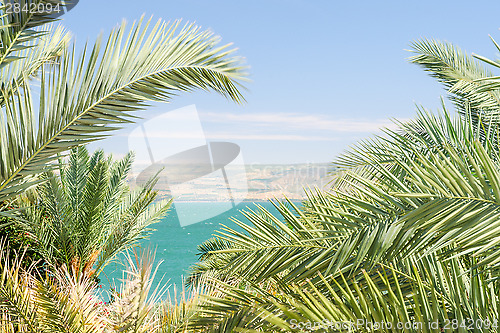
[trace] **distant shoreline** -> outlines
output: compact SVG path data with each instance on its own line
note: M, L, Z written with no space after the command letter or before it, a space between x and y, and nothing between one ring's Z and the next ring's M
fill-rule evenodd
M196 200L184 201L180 201L174 200L174 203L231 203L231 201L210 201ZM275 199L269 199L267 200L245 200L238 202L238 204L243 203L263 203L271 201L275 201ZM303 200L301 200L289 200L293 202L299 202Z

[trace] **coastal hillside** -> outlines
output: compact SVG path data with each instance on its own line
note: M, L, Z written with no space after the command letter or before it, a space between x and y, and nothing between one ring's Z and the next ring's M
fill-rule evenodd
M157 186L160 198L174 196L177 201L233 201L237 202L244 201L265 201L272 198L285 196L292 200L301 200L305 198L304 188L311 187L325 188L329 180L328 174L332 171L331 163L309 164L253 164L244 166L238 165L229 165L211 172L199 172L202 166L192 167L188 170L185 166L180 166L175 170L171 167L161 172ZM196 174L198 177L189 177L184 181L180 182L168 179L171 174ZM154 174L150 173L141 176L146 180ZM133 176L129 181L134 182Z
M255 201L267 200L272 198L285 196L290 199L296 200L300 200L304 198L304 188L310 187L312 188L316 187L323 188L327 185L330 179L328 175L332 170L331 164L325 163L323 164L304 164L282 165L251 165L247 167L248 191L246 200Z

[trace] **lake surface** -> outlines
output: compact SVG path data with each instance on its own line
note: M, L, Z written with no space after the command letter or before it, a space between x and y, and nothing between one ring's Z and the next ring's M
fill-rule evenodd
M155 230L148 239L141 241L141 248L147 248L156 249L155 265L161 262L154 282L174 284L178 287L182 286L183 277L187 277L189 268L198 260L197 251L197 246L213 236L220 229L222 224L239 230L236 224L229 219L233 217L243 222L247 222L240 210L258 210L253 202L244 202L229 210L215 217L197 223L181 227L175 208L176 204L180 211L184 211L189 208L195 214L206 215L207 210L217 211L227 204L218 202L183 202L174 204L168 214L162 221L152 226ZM123 264L111 263L105 269L100 278L105 290L114 279L117 284L122 277ZM270 202L259 202L258 204L272 212L278 213ZM117 259L123 259L122 255Z

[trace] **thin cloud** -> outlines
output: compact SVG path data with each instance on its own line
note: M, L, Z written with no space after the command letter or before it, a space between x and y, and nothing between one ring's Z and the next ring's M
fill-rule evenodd
M277 141L337 141L339 138L328 136L319 136L299 135L277 134L251 134L229 133L219 133L217 134L208 134L205 136L209 139L216 140L230 139L237 140L254 140Z
M395 126L393 122L387 119L364 120L356 119L335 119L322 115L309 115L294 113L253 113L255 114L233 113L201 112L204 122L225 123L238 123L257 124L261 126L274 126L279 125L280 129L320 130L340 132L365 133L370 133L377 132L382 128L394 128Z
M241 113L200 111L200 122L207 124L220 124L216 130L215 126L207 126L204 134L187 128L186 121L193 122L193 117L189 114L177 113L169 114L168 112L163 115L167 118L156 117L156 122L167 121L171 126L164 126L169 130L162 130L163 128L156 123L155 130L147 129L147 135L149 139L170 139L175 140L200 138L200 134L207 140L243 140L266 141L336 141L350 137L364 136L370 133L380 133L381 128L396 128L397 126L392 121L385 119L366 120L358 119L333 119L327 115L315 114L283 113ZM131 137L143 137L143 131L135 131L124 135ZM172 126L172 122L178 122L180 126Z
M287 141L335 141L339 139L331 136L314 136L308 135L286 134L254 134L250 133L246 134L238 133L225 132L223 133L206 133L204 138L211 140L256 140ZM191 139L200 137L198 132L179 132L147 131L146 135L148 139L166 139L164 140L173 139L177 140L180 139ZM131 138L143 138L145 135L141 132L134 132L127 136Z

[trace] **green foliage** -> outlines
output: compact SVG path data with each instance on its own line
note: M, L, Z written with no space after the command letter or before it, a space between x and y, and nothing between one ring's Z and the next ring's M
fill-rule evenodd
M119 253L137 244L138 240L144 238L151 232L150 225L157 222L163 217L170 206L171 200L154 203L157 193L153 189L156 179L151 179L143 188L131 191L126 181L133 159L132 153L128 153L122 160L113 161L111 156L105 157L103 152L99 150L90 155L85 147L78 147L71 152L68 163L60 166L57 177L52 171L42 176L47 180L38 186L32 196L26 195L23 199L23 219L17 221L16 225L29 235L34 242L33 247L44 259L47 263L55 267L66 266L70 271L92 275L95 271L98 275L107 264Z
M245 216L251 225L236 221L244 232L228 228L200 246L200 263L194 267L191 282L210 276L219 285L225 297L206 297L207 302L190 326L218 331L266 332L301 331L296 323L348 322L397 323L409 324L408 332L441 332L452 319L463 326L453 327L455 331L494 331L498 328L500 241L500 161L498 153L500 133L498 110L500 106L498 78L483 69L477 61L467 56L452 45L426 40L414 44L415 56L410 60L419 64L444 83L459 114L453 117L445 108L437 115L421 109L414 120L398 124L397 130L385 130L384 135L361 142L337 159L334 164L338 171L333 177L330 189L311 191L300 209L288 203L275 203L280 216L274 216L262 208ZM335 328L315 327L318 332L334 332ZM494 325L463 325L480 320ZM479 57L483 61L498 67L498 63ZM353 331L371 331L365 327L355 327ZM379 331L398 331L386 327Z
M31 238L27 232L17 226L12 218L0 216L0 241L7 244L7 250L11 253L23 254L20 264L25 270L32 265L39 273L43 273L45 269L43 257L35 250L37 246L36 241Z
M164 294L165 290L152 290L152 283L158 267L153 266L154 257L148 250L141 253L126 254L127 265L122 283L116 288L119 292L114 294L114 302L105 303L94 279L82 275L77 277L65 269L53 271L50 275L40 276L29 270L23 270L19 262L21 258L8 258L4 247L2 245L0 263L0 331L7 333L13 332L22 333L48 332L63 333L102 333L125 332L131 333L148 332L153 333L176 332L187 332L178 307L173 308L169 303L159 302L159 298ZM196 309L198 305L196 293L186 301L179 300L179 304L186 314Z
M29 10L11 10L7 12L7 4L11 4L16 3L20 5L20 8L38 8L39 5L50 5L55 8L57 5L62 11L67 2L60 0L21 0L14 2L3 1L0 9L3 13L0 17L0 69L24 58L21 52L29 49L33 46L32 42L46 34L48 30L38 28L55 20L45 13Z
M135 266L129 256L130 267L122 292L113 295L114 301L111 305L103 304L96 292L95 277L116 254L131 247L150 230L148 226L160 219L170 203L154 204L154 179L139 190L130 191L125 181L132 159L131 153L116 163L99 151L90 156L82 145L106 137L107 133L136 118L133 112L144 109L152 102L167 101L180 92L187 92L197 89L214 91L237 103L245 101L239 90L241 81L246 78L245 67L229 45L220 45L220 38L191 24L180 27L180 22L168 23L141 19L128 28L125 23L115 29L105 38L99 37L96 42L87 44L81 54L77 54L69 34L63 29L45 24L54 21L50 16L26 11L9 14L3 4L0 9L0 214L4 234L10 241L10 250L4 244L0 249L0 332L168 332L185 330L185 322L197 306L196 297L175 306L168 304L156 306L154 298L148 298L154 273L151 256L139 257ZM42 3L63 6L67 2L56 0L22 0L20 4L29 8ZM32 261L40 255L49 271L33 270ZM61 156L71 150L68 166ZM24 258L16 248L28 246Z

